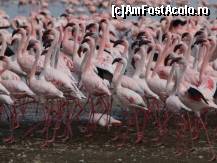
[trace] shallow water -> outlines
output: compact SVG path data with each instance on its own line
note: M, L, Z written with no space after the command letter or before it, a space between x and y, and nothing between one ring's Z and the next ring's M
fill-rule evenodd
M29 15L31 10L34 10L34 8L33 8L29 5L21 6L20 8L17 4L17 1L8 0L0 0L0 9L2 9L7 12L8 15L12 18L18 15L22 15L26 16ZM52 15L56 17L57 16L61 15L63 13L66 6L65 4L60 2L61 1L56 0L52 0L52 1L49 5L49 10L51 11ZM210 17L213 18L215 18L217 14L216 13L215 9L211 8L210 7L211 13ZM190 0L192 2L188 3L190 4L190 6L196 7L198 3L198 0ZM89 14L85 7L79 6L75 6L77 7L84 8L82 9L86 10L85 14ZM216 0L209 0L210 3L216 3ZM97 11L99 12L103 12L106 10L101 9ZM156 19L160 19L160 17L158 16L153 17ZM105 11L108 12L108 10ZM136 17L132 18L135 19L135 18ZM173 2L172 4L174 4Z
M0 8L1 9L2 9L7 12L8 15L12 18L18 15L22 15L26 16L30 14L30 11L33 9L34 11L34 8L33 8L29 5L22 6L20 7L18 6L16 1L9 1L1 0L0 3L1 3ZM63 14L65 6L64 4L57 1L53 1L49 6L49 10L51 11L53 16L59 16L62 12Z

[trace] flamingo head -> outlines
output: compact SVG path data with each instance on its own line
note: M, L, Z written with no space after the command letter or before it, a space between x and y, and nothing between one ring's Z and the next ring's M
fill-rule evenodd
M52 41L54 41L54 37L53 34L52 29L48 29L50 30L46 30L43 34L42 38L43 46L46 48L50 46Z
M115 58L112 63L113 64L117 63L118 61L118 63L122 61L124 59L120 58Z
M81 44L77 52L78 56L81 57L81 53L85 53L89 50L88 49L84 44Z
M119 45L123 45L124 44L124 40L118 40L114 41L113 47L115 47Z
M195 42L199 41L200 43L200 40L205 40L207 37L207 35L205 31L204 30L201 30L197 31L194 35L194 41L195 39L194 43L195 45Z
M85 31L96 32L98 32L98 28L99 28L97 23L91 23L87 25Z
M113 42L113 47L118 47L116 46L121 45L125 47L125 49L128 49L129 45L128 41L125 39L119 39L121 40L117 40Z
M170 37L169 33L164 33L162 36L162 41L163 43L167 42L170 38Z
M176 57L178 56L174 53L169 54L165 59L164 62L165 67L166 66L171 66L175 63L179 63L182 59L182 57Z
M48 49L44 49L41 54L42 55L46 55L48 53Z
M208 39L209 42L212 48L213 46L214 50L216 46L216 37L214 36L210 36Z
M136 54L140 51L140 47L136 47L138 48L135 48L134 53L135 54Z
M68 22L64 28L64 31L68 28L70 27L71 28L76 25L75 23L71 22L69 22L69 24Z
M27 50L31 50L30 49L38 47L40 45L39 42L40 41L34 40L30 40L28 46L27 45Z
M139 46L139 44L140 40L136 40L132 43L131 48L131 49L135 49L134 48Z
M97 33L93 32L89 32L85 34L84 38L93 37L91 38L97 39L98 35L97 37Z
M170 24L169 28L170 30L174 28L179 28L177 27L183 26L187 24L187 20L177 19L175 19L171 21Z
M64 18L68 20L70 16L66 13L64 13L60 15L60 18Z
M50 11L48 10L42 10L44 11L40 11L39 14L40 15L45 16L43 17L48 17L50 15Z
M144 41L143 39L139 41L139 47L142 47L140 46L151 44L151 41L145 39Z
M194 45L200 45L206 42L207 40L203 38L201 38L197 39L194 43Z
M143 38L147 39L147 36L145 31L140 32L138 33L136 38L139 39L145 39Z
M21 34L25 31L21 31L24 29L20 28L17 28L19 29L14 30L12 34L12 38L13 37L17 34Z
M183 41L187 43L191 44L193 38L191 34L188 32L186 32L182 34L181 39Z
M45 29L52 29L54 26L54 22L51 20L49 20L46 24L44 21L43 25Z
M182 43L178 44L174 47L174 52L177 53L178 52L180 54L184 54L187 50L188 47L187 46L183 41Z
M139 60L141 60L141 56L136 54L137 55L134 55L131 61L131 64L134 69L136 69L136 62ZM139 47L138 50L140 50Z

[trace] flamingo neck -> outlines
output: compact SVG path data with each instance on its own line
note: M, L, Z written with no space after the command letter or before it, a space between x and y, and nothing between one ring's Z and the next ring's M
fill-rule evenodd
M22 57L22 55L26 53L23 53L23 48L24 49L26 42L26 35L25 34L21 34L21 38L18 42L17 55L18 57Z
M88 57L84 60L86 60L86 62L84 66L84 72L87 72L92 70L93 68L94 63L95 59L95 46L93 42L91 40L90 47L90 48L88 52L88 55L85 56Z
M184 75L187 69L187 65L185 64L183 64L183 68L179 67L179 68L175 70L176 75L175 78L176 76L175 80L176 78L174 88L176 92L180 92L181 90L181 88L182 84L181 86L183 79Z
M36 29L32 21L31 23L31 31L30 35L35 38L36 38Z
M55 44L53 48L52 47L52 51L50 59L50 63L51 67L55 67L54 68L56 67L58 63L57 62L59 55L60 48L60 44L58 44L60 39L59 37L61 37L59 33L55 30L54 31L54 39L53 43Z
M67 29L64 33L63 38L63 42L65 42L69 40L71 36L71 32L68 32Z
M194 52L194 54L195 58L194 56L193 69L196 70L198 69L199 53L199 48L200 47L196 46Z
M3 35L1 49L0 56L4 56L5 51L7 47L7 43L5 38L3 34L2 37Z
M31 33L30 32L27 36L26 34L25 44L23 44L22 52L24 53L26 50L29 43L31 37Z
M139 77L144 69L145 63L145 56L146 54L144 49L142 47L140 50L141 57L142 55L141 59L136 66L136 69L134 73L133 77Z
M200 46L199 48L198 57L199 58L198 63L201 67L203 60L205 56L204 56L206 52L206 48L204 46Z
M38 28L38 39L42 44L42 40L43 32L41 27L39 30Z
M190 43L186 52L184 56L185 56L186 60L190 61L191 53L192 53L191 48L191 43Z
M75 54L76 56L77 48L78 38L79 32L78 34L79 29L77 29L75 33L74 39L73 50L72 56L74 60Z
M164 28L162 28L164 32L165 33L169 31L170 23L171 22L169 18L166 18L166 22L167 22L165 26L162 27Z
M121 63L117 63L116 68L115 66L115 71L114 72L112 81L116 87L118 80L119 76L121 73L121 72L123 65Z
M81 64L80 68L81 72L83 72L86 64L87 63L88 55L87 54L83 54L84 56L82 61Z
M124 58L123 60L123 63L121 65L117 65L117 70L115 76L116 79L114 79L115 87L118 88L116 87L121 87L121 79L124 74L125 71L127 66L127 62Z
M154 69L152 74L155 75L158 71L159 67L163 64L163 62L166 57L167 56L163 56L165 55L165 50L161 51L159 51L159 55L160 53L159 57L160 56L156 62ZM153 60L154 53L153 56L152 56L149 58Z
M103 25L102 31L103 31L101 40L99 41L101 42L99 46L98 54L97 55L97 59L100 59L100 61L103 54L104 48L105 50L106 41L106 37L108 37L108 27L106 26L105 28Z
M147 66L145 73L145 78L148 79L150 77L151 69L152 64L155 51L153 50L151 53L150 57L148 61ZM157 64L157 63L156 62L156 64Z
M81 29L80 36L78 33L79 37L79 38L83 38L83 37L85 33L85 27L84 23L81 22L80 25L80 31ZM80 42L82 40L79 40L79 44Z
M207 68L209 62L209 58L210 59L215 48L215 46L211 47L213 48L206 48L206 53L203 61L201 66L200 75L199 80L200 78L200 82L202 82L203 78L203 76Z
M54 32L54 40L51 45L45 57L44 64L44 68L46 68L51 67L52 63L51 62L51 57L53 56L51 55L55 55L52 53L55 53L56 49L57 45L56 47L58 40L58 36L57 32ZM55 57L52 58L53 59L55 59Z
M128 58L128 49L129 51L128 47L128 43L126 41L124 44L124 48L123 55L126 55L124 57Z
M35 76L37 66L40 56L41 52L41 48L39 45L38 48L36 50L36 54L34 64L33 63L32 69L29 76L30 80L34 78Z
M176 65L175 63L172 65L172 69L171 67L170 73L167 79L166 88L166 90L169 90L168 87L172 80L175 72ZM175 86L174 86L172 91L171 94L174 94L175 92Z

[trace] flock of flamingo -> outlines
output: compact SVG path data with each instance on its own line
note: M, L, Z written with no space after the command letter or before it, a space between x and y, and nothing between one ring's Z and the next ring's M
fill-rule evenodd
M47 146L59 137L59 130L64 126L63 140L65 141L72 137L72 120L79 120L84 111L88 113L88 122L85 131L86 136L90 136L94 133L96 124L109 128L112 126L125 129L115 135L114 140L122 140L121 146L127 139L128 128L133 126L137 129L136 143L143 142L145 133L151 129L147 127L149 123L154 123L159 134L155 141L160 142L168 133L168 127L171 117L175 119L174 123L177 131L177 140L184 135L190 133L192 142L200 136L200 130L204 129L212 157L211 161L215 159L215 153L212 140L207 130L206 116L208 112L213 112L217 107L217 19L209 19L205 17L162 17L160 21L147 17L140 17L136 20L130 20L112 19L109 13L74 16L72 9L67 8L59 17L53 17L45 4L37 10L31 12L30 16L18 16L12 19L3 11L0 11L0 90L1 114L6 110L11 110L9 115L11 135L3 140L7 143L15 142L14 133L15 129L19 127L19 112L25 115L26 110L34 104L40 105L44 116L43 122L38 122L25 132L25 136L31 135L36 129L42 126L41 132L45 134L45 141L43 146ZM112 117L111 112L117 107L122 107L125 120L121 121ZM49 135L49 128L53 129L52 136ZM179 149L177 153L181 154L183 150Z

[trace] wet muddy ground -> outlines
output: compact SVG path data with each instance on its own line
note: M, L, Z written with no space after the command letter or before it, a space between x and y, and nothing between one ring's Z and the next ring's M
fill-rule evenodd
M151 139L157 135L157 130L147 130L145 138L143 143L139 144L134 143L136 135L134 129L130 129L129 135L130 139L123 147L118 147L119 141L111 141L118 129L110 129L110 130L98 127L93 137L85 137L83 133L80 133L77 127L73 129L74 133L73 138L66 142L62 142L62 139L58 138L55 143L54 143L47 148L42 148L40 144L43 144L44 138L40 133L36 132L30 137L22 138L26 129L27 128L23 127L21 129L17 129L15 133L16 141L15 143L10 145L0 142L0 163L30 163L28 162L36 163L107 163L116 163L120 162L129 163L135 162L140 163L147 162L154 163L197 163L207 162L210 157L208 148L205 137L202 135L198 141L194 142L195 146L194 151L190 151L191 141L187 135L185 139L184 154L180 156L175 156L176 146L175 130L170 130L169 135L163 140L163 144L159 145ZM3 128L1 125L0 136L0 140L9 134L7 127ZM214 133L214 129L209 131L210 133ZM76 123L75 126L83 127L77 124Z

